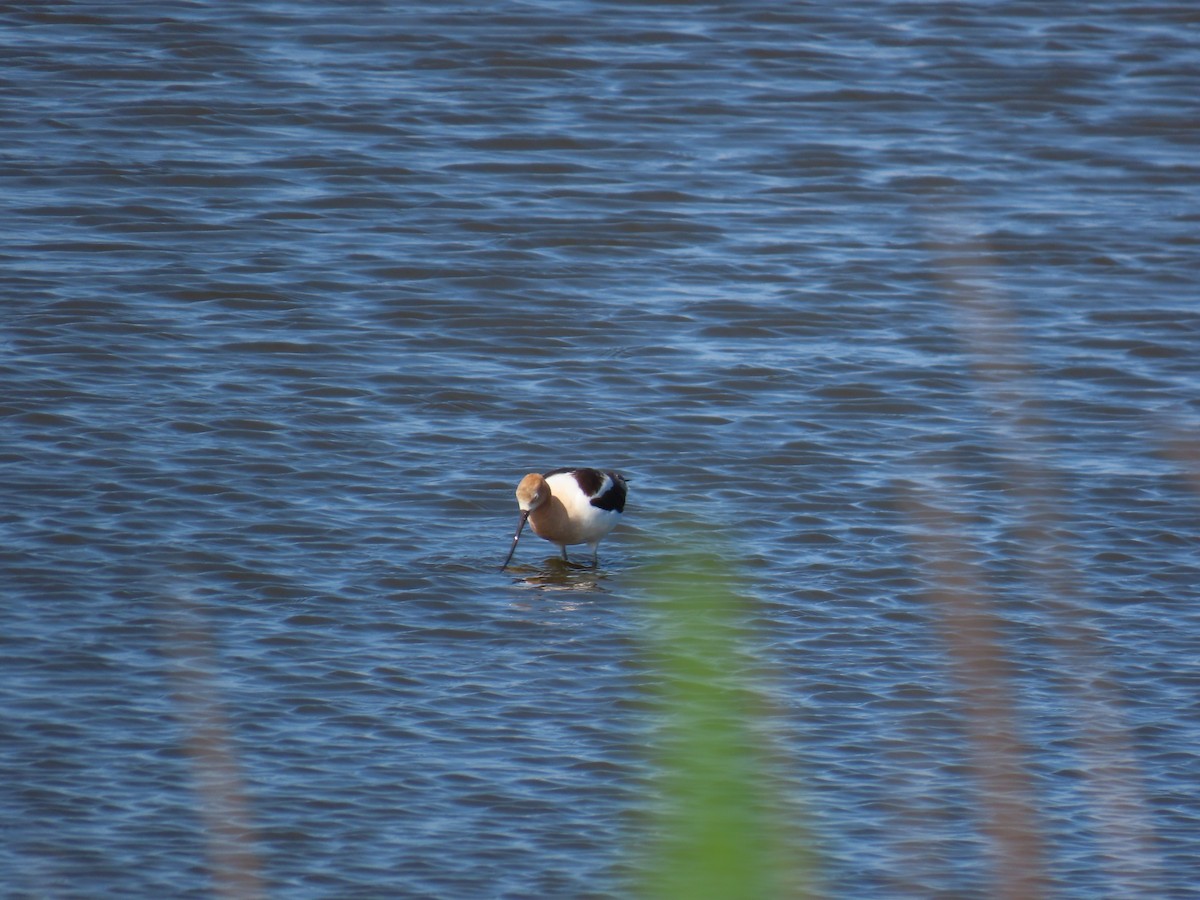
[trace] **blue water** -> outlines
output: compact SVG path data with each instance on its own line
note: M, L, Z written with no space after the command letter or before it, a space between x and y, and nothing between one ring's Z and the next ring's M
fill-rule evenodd
M7 897L628 897L658 794L654 588L677 547L715 555L743 601L731 639L750 660L747 715L771 751L761 776L807 859L806 890L824 897L1199 897L1200 597L1199 15L1187 5L875 2L836 8L793 3L312 3L6 4L0 12L0 417L0 825L0 895ZM554 547L525 535L512 572L498 572L517 519L512 491L523 474L567 465L614 467L632 477L627 519L603 545L596 573L556 567Z

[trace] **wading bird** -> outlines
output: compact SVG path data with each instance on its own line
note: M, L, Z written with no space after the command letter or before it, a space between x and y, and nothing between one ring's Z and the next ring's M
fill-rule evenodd
M627 492L627 481L621 474L589 468L562 468L543 474L532 473L525 476L516 488L516 496L521 513L510 551L501 569L505 569L511 560L526 521L538 536L559 546L564 560L569 562L566 549L568 545L587 544L593 552L592 567L597 564L598 543L619 521L624 508Z

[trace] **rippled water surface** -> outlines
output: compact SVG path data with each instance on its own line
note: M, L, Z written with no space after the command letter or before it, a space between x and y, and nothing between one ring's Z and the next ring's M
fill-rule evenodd
M0 592L0 893L7 897L626 897L655 794L654 590L676 546L711 554L742 601L732 639L754 663L747 715L771 749L761 777L802 844L808 888L816 896L1195 896L1200 862L1200 540L1200 238L1200 17L1189 4L643 2L176 3L9 3L0 8L0 289ZM526 535L510 572L497 571L517 520L512 490L523 473L576 464L617 468L632 478L627 520L603 545L595 573L556 566L553 547Z

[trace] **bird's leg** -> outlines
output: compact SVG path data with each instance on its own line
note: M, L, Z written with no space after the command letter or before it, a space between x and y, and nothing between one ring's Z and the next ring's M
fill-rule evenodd
M583 569L590 568L585 564L575 562L569 559L567 554L566 545L560 545L561 553L561 557L567 567L574 569Z

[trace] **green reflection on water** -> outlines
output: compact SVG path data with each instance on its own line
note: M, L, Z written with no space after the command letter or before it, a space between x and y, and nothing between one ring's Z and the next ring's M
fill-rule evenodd
M764 746L764 698L755 687L754 665L744 645L744 601L736 592L735 575L715 555L697 552L663 555L647 585L652 615L648 646L655 680L655 757L659 794L650 825L651 841L641 852L642 896L659 898L768 898L808 896L809 866L797 822L787 820L783 802L771 795L766 778L767 755Z

